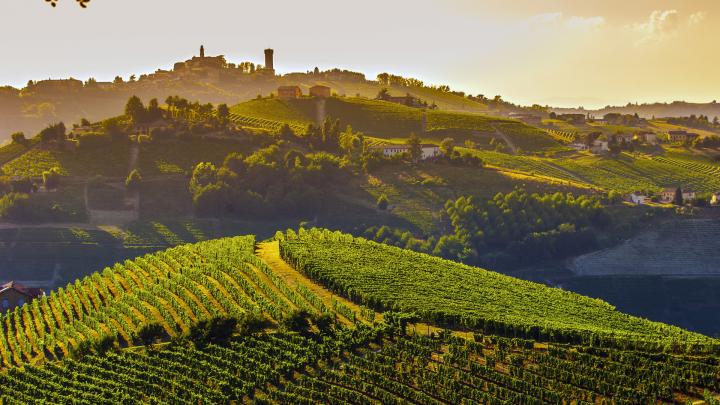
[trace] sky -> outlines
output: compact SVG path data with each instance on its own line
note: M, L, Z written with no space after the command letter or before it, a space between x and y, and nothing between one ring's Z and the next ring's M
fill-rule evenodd
M202 43L208 55L224 54L230 62L250 61L263 64L263 48L275 48L275 69L281 73L338 67L364 72L370 79L382 71L417 78L429 84L446 84L456 89L524 104L595 108L607 105L680 100L705 103L720 97L720 56L713 39L720 37L720 0L364 0L360 1L328 0L281 1L211 0L93 0L83 10L72 0L59 0L54 8L43 0L0 0L0 85L24 86L28 80L75 77L84 80L92 76L101 81L172 67L173 63L196 55Z

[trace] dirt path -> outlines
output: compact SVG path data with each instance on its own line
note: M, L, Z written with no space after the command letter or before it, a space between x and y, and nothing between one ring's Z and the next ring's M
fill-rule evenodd
M361 312L360 306L340 296L334 294L330 291L312 281L300 273L281 258L279 248L279 242L275 241L260 244L255 254L261 259L291 288L296 288L297 285L303 285L320 298L327 308L333 309L332 303L333 299L354 311L359 316ZM376 319L381 320L383 315L377 314ZM345 324L351 324L351 322L344 318Z

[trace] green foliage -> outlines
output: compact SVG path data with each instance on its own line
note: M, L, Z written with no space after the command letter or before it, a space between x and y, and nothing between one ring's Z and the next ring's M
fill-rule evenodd
M564 342L598 343L661 350L667 344L683 350L696 350L695 344L702 344L708 350L719 343L715 340L674 327L622 314L605 302L476 268L409 251L323 230L312 230L286 234L280 242L282 257L310 277L334 291L354 301L374 308L417 313L424 321L454 327L463 327L488 333Z
M31 216L32 212L28 194L15 192L11 192L0 197L0 218L7 220L18 221L27 219Z
M461 242L464 246L463 252L471 252L470 256L493 250L506 249L519 252L526 262L542 258L562 257L570 253L578 253L555 239L561 234L576 234L575 229L591 226L604 227L609 223L609 216L598 200L592 197L558 193L545 195L529 194L523 190L517 190L507 194L498 193L493 199L485 201L463 196L454 201L447 201L445 211L453 227L456 238L452 240L453 244ZM587 249L594 246L594 242L583 237L584 244L571 244L578 250ZM553 232L566 223L573 224L572 228L565 228L561 233ZM524 250L530 245L535 247L530 250ZM462 256L458 259L468 259Z

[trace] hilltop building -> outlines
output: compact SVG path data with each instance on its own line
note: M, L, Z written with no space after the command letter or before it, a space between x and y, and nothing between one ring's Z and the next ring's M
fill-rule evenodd
M265 60L265 65L263 71L264 73L271 74L275 75L274 64L274 50L269 48L264 50Z
M310 96L321 98L327 98L331 97L331 88L327 86L321 85L317 85L310 87L309 92Z
M699 137L699 134L695 133L691 133L684 130L673 130L668 132L668 140L673 143L686 143L690 142Z
M302 91L299 86L282 86L278 87L277 92L278 98L283 99L296 99L302 97Z
M18 283L14 281L11 281L0 286L0 304L2 311L8 311L18 306L21 306L37 298L44 296L45 292L41 289L37 288L30 288Z

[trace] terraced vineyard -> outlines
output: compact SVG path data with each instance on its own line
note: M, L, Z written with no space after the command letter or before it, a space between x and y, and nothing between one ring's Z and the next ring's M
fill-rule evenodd
M231 121L240 126L253 128L266 129L275 132L279 131L286 122L272 120L255 117L243 116L231 112L230 117ZM305 132L306 128L299 124L291 123L287 123L296 134L301 134Z
M329 312L310 292L291 289L262 262L253 255L254 237L237 237L181 246L124 263L94 274L32 303L18 308L1 318L2 332L0 336L0 354L4 368L65 357L84 341L97 341L108 336L116 336L122 347L137 343L137 333L143 325L154 323L160 324L168 336L177 336L186 332L198 320L219 315L263 314L274 320L281 319L294 309L300 308L313 313Z
M582 184L586 184L583 178L554 165L551 160L536 157L519 155L512 155L498 152L481 150L472 150L464 148L458 148L458 149L472 154L482 159L486 164L530 175L535 175Z
M575 403L596 403L611 399L614 403L673 403L718 392L720 385L716 377L720 369L712 358L661 356L649 356L645 353L555 345L537 349L533 341L477 336L477 342L446 335L433 338L418 336L406 337L383 331L360 328L353 331L342 331L331 340L321 341L286 333L243 337L224 344L198 348L172 345L168 349L94 356L44 367L31 367L0 376L3 403L23 403L38 400L46 402L94 404L145 401L149 400L173 403L222 403L255 399L263 403L301 404L332 403L384 404L407 402L429 404L454 403L560 403L571 400Z
M571 131L551 130L547 130L547 133L552 137L563 143L571 143L577 140L577 133Z
M720 345L710 338L617 313L606 303L489 272L327 231L315 230L278 234L282 248L278 253L277 242L261 244L256 254L254 236L237 237L180 246L107 269L3 317L0 345L4 371L0 374L0 403L114 404L119 403L255 403L288 404L342 403L374 404L399 403L439 404L592 403L682 403L704 399L712 402L720 393ZM271 323L208 342L194 327L216 316L241 319L250 313ZM410 313L386 312L379 319L370 308L359 307L299 274L299 270L348 297L380 309L415 310L421 318L447 326L470 327L487 335L466 333L418 323ZM74 348L107 336L117 337L120 345L107 351L78 355ZM299 311L312 315L332 314L336 321L321 327L316 316L311 324L286 321ZM140 327L159 324L163 331L162 343L149 343L138 337ZM586 341L590 346L546 341ZM282 252L297 269L281 260Z
M390 308L419 314L424 321L454 328L466 328L487 333L580 343L601 342L611 345L617 344L659 349L669 343L676 344L687 350L697 350L696 344L708 350L719 350L720 346L716 340L678 328L637 318L617 312L611 305L603 301L509 277L496 273L338 233L322 230L277 234L283 258L305 274L330 289L356 302L381 310Z

